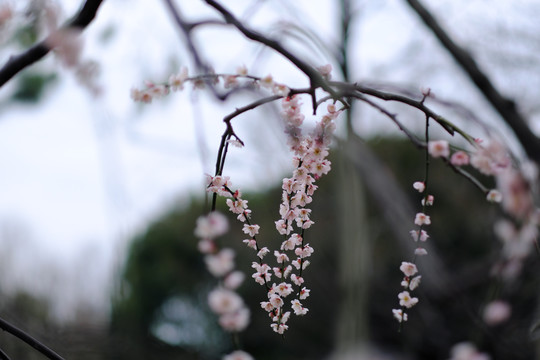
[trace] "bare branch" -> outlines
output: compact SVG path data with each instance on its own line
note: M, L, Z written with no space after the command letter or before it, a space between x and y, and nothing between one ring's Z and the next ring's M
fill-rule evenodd
M13 325L4 320L5 319L0 318L0 328L5 331L13 335L26 343L31 346L51 360L65 360L61 356L25 332L19 329Z
M406 0L411 7L419 16L427 27L431 30L441 43L449 52L455 60L467 74L472 81L496 110L503 119L512 129L519 140L528 156L539 164L540 162L540 138L534 135L527 123L527 119L517 110L516 105L514 101L503 96L492 83L488 77L480 68L475 61L471 54L454 42L453 40L429 11L429 10L422 5L419 0Z
M11 56L0 70L0 87L1 87L20 71L40 60L52 50L47 43L46 39L34 45L22 53L18 55ZM98 9L103 0L87 0L75 17L65 25L63 27L64 29L69 28L73 28L84 29L94 19Z

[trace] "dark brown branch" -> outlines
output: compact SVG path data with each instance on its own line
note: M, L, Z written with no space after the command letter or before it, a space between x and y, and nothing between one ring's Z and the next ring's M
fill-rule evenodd
M525 117L517 110L515 102L503 96L495 87L487 76L476 63L471 54L454 42L447 32L441 27L439 23L429 11L417 0L406 0L411 7L420 17L426 26L431 30L441 43L448 51L490 103L497 111L501 117L512 129L516 136L519 140L528 156L536 162L540 164L540 138L534 135L528 125Z
M48 54L51 49L47 44L45 39L29 48L24 52L18 55L11 56L0 70L0 87L1 87L20 71L38 61ZM86 0L86 1L76 16L65 25L63 27L64 29L68 28L83 29L94 19L98 9L103 0Z
M9 356L2 350L0 348L0 359L5 360L11 360Z
M52 360L64 360L61 356L25 332L19 329L13 325L4 320L5 319L0 318L0 328L18 338L34 348L48 358Z
M207 4L208 4L217 10L224 17L225 21L235 27L245 36L249 39L260 43L273 49L282 55L290 61L300 70L307 75L310 81L311 89L310 96L311 94L313 105L313 112L316 113L316 105L315 90L319 87L327 92L337 99L339 96L325 80L319 72L312 66L308 64L286 49L277 41L269 38L263 35L258 32L247 27L230 12L217 2L213 0L205 0Z

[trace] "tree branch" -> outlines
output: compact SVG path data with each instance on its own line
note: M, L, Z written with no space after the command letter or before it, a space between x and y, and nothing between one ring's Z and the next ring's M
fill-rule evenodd
M418 15L424 23L433 33L441 43L449 52L455 60L467 74L471 80L477 87L502 118L511 128L523 147L528 156L536 162L540 164L540 138L534 135L529 127L525 118L517 109L514 101L503 96L496 88L484 72L478 66L471 54L454 42L447 32L441 27L439 23L429 11L421 4L419 0L405 0Z
M20 54L11 56L0 70L0 88L19 72L29 66L38 61L48 54L51 49L44 39ZM94 19L98 9L103 0L86 0L86 1L75 17L62 27L64 29L70 28L83 29Z
M277 41L269 38L263 35L258 32L247 27L230 12L217 2L213 0L205 0L207 4L208 4L219 12L224 17L225 21L235 27L245 36L249 39L258 42L271 48L282 55L290 61L305 74L307 75L310 81L312 91L310 94L312 98L313 106L313 112L315 113L317 104L315 96L315 90L319 87L326 91L336 99L340 97L324 79L320 73L315 68L299 58L295 55L286 49Z
M26 343L31 346L51 360L64 360L61 356L25 332L19 329L13 325L4 320L5 319L0 318L0 328L5 331L13 335Z

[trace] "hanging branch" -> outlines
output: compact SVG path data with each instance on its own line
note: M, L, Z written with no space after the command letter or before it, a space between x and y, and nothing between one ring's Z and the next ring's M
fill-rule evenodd
M498 90L488 77L480 68L469 52L455 43L448 33L444 30L428 9L423 6L419 0L405 0L417 14L461 67L493 107L511 128L523 147L529 157L540 164L540 138L534 135L527 123L527 119L517 110L516 105L514 101L503 96Z
M29 48L21 54L11 56L0 70L0 87L1 87L20 71L38 61L48 54L52 49L47 43L47 38ZM72 28L75 29L84 29L94 19L98 9L103 0L86 0L86 1L80 10L74 18L61 28L66 29Z
M48 358L52 360L65 360L61 356L25 332L19 329L13 325L4 320L5 319L0 318L0 328L18 338L34 348Z

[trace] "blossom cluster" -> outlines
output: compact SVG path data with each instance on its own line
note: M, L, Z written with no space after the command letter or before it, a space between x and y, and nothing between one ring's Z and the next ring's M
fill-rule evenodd
M205 255L204 261L209 272L214 276L220 280L220 284L209 293L208 298L208 303L211 310L219 316L219 323L222 328L229 332L236 332L243 331L249 323L250 313L243 300L235 291L242 283L245 275L241 272L236 270L234 260L235 252L229 248L224 248L220 249L214 240L228 231L228 222L225 216L218 212L211 212L211 213L198 219L195 231L195 235L200 238L198 246L199 250Z
M275 221L276 231L284 237L278 249L274 250L275 267L265 262L265 257L272 252L267 246L261 247L256 238L261 227L251 221L251 211L248 207L248 201L243 199L240 190L232 190L230 179L225 176L209 176L207 191L226 197L226 202L231 212L237 215L237 219L244 223L242 231L248 236L243 241L247 246L255 251L258 260L251 264L255 271L252 276L255 282L265 287L267 291L267 300L261 302L261 307L268 312L272 320L271 327L276 333L283 334L288 328L287 322L292 312L296 315L304 315L310 310L301 302L309 296L310 290L304 286L303 272L310 263L308 258L313 254L314 250L305 240L305 230L310 228L314 223L310 218L312 210L306 207L312 202L313 195L317 188L315 181L330 171L331 164L327 157L329 153L329 146L335 127L334 120L340 113L333 104L327 106L328 113L320 119L311 133L303 136L301 126L305 118L301 112L299 98L292 96L283 99L282 105L285 122L285 129L291 149L294 153L293 162L295 168L291 177L282 180L282 197L279 211L280 219ZM285 310L287 302L289 305L290 311Z
M211 72L207 74L201 75L190 76L187 67L182 67L179 73L170 75L167 82L162 84L158 84L146 80L144 89L139 89L135 88L131 89L131 97L135 102L151 103L153 99L163 97L167 95L172 91L174 92L183 90L186 83L192 83L194 89L203 89L208 84L213 86L221 83L225 89L231 89L241 87L248 87L254 89L258 89L263 88L271 91L274 95L287 96L290 90L287 86L274 81L272 75L268 75L263 77L257 77L249 75L246 66L241 66L236 70L236 74L218 74Z
M470 165L483 175L492 176L496 179L497 189L491 189L486 192L486 199L491 202L501 203L503 211L514 220L502 220L495 224L495 234L501 239L503 246L502 253L503 259L494 269L494 273L499 274L505 279L514 279L520 272L525 258L533 251L535 242L538 236L539 212L535 206L531 192L532 185L538 181L538 169L531 163L526 162L519 167L513 164L507 148L500 142L495 139L485 142L476 138L474 150L469 155L464 151L456 151L450 157L450 149L448 144L445 140L429 141L428 150L432 157L442 157L448 159L451 164L458 167Z
M404 309L412 308L419 302L418 298L411 295L411 292L415 290L420 284L422 276L418 274L418 269L413 259L413 262L402 261L400 269L404 276L401 284L403 291L398 294L400 308L392 310L393 315L400 323L408 320L408 316ZM415 242L423 243L429 239L429 235L424 227L431 224L431 217L425 213L426 207L434 205L434 195L424 195L421 201L423 210L415 215L414 223L419 227L410 231L410 235ZM413 183L413 188L423 194L427 188L425 182L418 181ZM415 250L415 257L420 256L427 255L427 250L420 245Z

